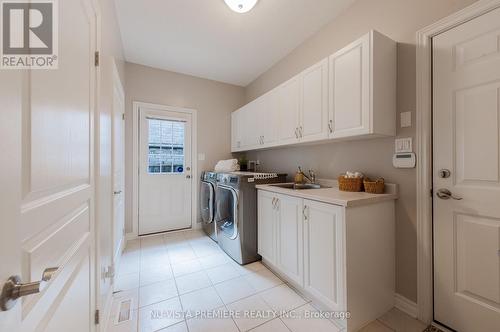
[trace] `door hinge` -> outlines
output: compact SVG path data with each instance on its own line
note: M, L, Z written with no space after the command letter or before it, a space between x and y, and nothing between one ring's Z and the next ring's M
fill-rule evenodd
M97 310L96 309L94 318L95 322L95 326L96 325L100 324L100 312L101 311Z
M99 51L96 51L95 54L95 66L98 67L100 62L100 55Z

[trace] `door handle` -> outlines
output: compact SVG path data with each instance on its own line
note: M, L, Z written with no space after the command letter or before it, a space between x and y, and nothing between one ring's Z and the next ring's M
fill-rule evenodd
M437 197L444 200L449 200L450 198L456 200L462 200L463 198L456 196L454 196L450 190L446 189L439 189L436 193Z
M120 190L116 191L113 192L114 195L118 195L122 193L122 191Z
M6 311L12 309L16 304L19 298L30 295L40 293L46 286L46 285L52 278L57 271L58 267L48 268L43 271L41 280L33 282L27 283L21 283L21 278L18 276L11 276L4 285L0 297L0 311Z

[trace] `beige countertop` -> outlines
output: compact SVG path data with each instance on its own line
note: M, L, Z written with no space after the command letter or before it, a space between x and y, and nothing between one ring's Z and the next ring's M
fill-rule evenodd
M256 189L307 199L341 206L350 207L364 205L390 200L394 200L398 198L397 185L393 184L386 184L385 193L383 194L372 194L364 192L345 192L339 190L337 181L333 180L317 180L321 184L332 188L311 189L303 190L297 190L281 188L271 184L269 185L257 185Z

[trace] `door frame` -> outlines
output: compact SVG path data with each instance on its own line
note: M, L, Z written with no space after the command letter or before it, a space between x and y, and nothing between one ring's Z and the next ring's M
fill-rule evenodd
M140 108L148 108L160 111L174 112L186 114L190 114L192 119L191 128L192 135L191 142L192 145L191 150L192 188L191 199L191 229L197 228L198 210L196 202L198 202L198 191L200 179L198 175L197 122L197 110L193 109L143 102L137 101L133 101L133 116L132 120L133 132L133 152L132 168L133 172L132 187L132 233L128 235L128 239L138 237L139 223L139 209L138 205L139 199L139 144Z
M479 0L479 1L417 32L416 49L416 119L417 159L417 260L417 305L418 319L426 323L434 323L433 290L433 215L432 206L433 198L430 194L432 189L432 176L433 172L432 157L432 105L433 101L432 94L432 39L438 35L464 23L487 13L500 7L500 0Z
M113 57L111 63L112 69L113 87L112 96L113 100L111 133L111 149L112 153L111 160L112 177L111 175L112 190L114 190L115 181L114 180L114 173L116 162L115 157L116 143L115 138L116 124L114 98L115 90L119 94L122 102L123 110L123 115L125 115L126 108L125 93L124 87L119 75L116 61ZM115 216L114 201L113 199L112 208L112 236L113 240L112 247L112 261L115 271L119 266L119 262L126 243L125 234L125 219L124 221L124 227L122 236L120 240L119 252L115 252L115 246L114 248L116 231ZM123 217L125 218L125 163L123 166L123 175L124 180L123 184L123 191L124 213ZM123 150L123 159L125 159L125 141L121 142ZM125 122L123 118L122 123L123 135L125 139ZM112 197L114 200L114 195L112 192Z

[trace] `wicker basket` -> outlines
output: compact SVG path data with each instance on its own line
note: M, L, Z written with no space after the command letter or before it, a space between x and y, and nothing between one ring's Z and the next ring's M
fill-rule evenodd
M372 180L368 178L365 178L363 182L364 182L364 187L366 192L368 193L379 194L383 194L385 189L385 182L383 178L380 178L376 180Z
M343 191L354 192L359 192L363 190L363 178L349 178L343 175L338 176L339 190Z

